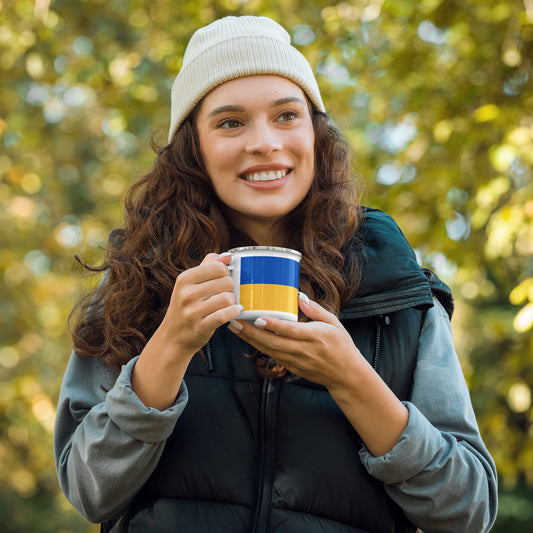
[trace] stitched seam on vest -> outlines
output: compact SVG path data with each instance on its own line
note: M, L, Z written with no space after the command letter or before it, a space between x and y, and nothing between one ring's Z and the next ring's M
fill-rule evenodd
M412 295L404 296L396 294L393 290L384 294L384 298L380 301L368 302L363 302L359 305L343 309L340 314L340 319L360 318L395 312L422 305L433 306L433 299L430 293L422 295Z
M278 511L303 515L322 520L330 522L334 524L339 524L348 528L353 529L357 532L365 533L368 531L358 527L336 519L313 513L310 513L293 509L273 506L272 509Z
M326 387L322 385L316 383L310 382L307 380L303 382L301 380L305 378L299 378L289 382L285 381L284 383L284 387L294 386L300 388L311 389L315 391L330 394Z
M157 499L157 502L162 501L167 501L190 502L195 502L204 503L208 505L213 503L223 505L228 505L237 507L241 507L253 511L254 507L239 503L232 502L227 500L217 500L197 498L173 497L161 497ZM145 508L153 508L153 503L148 502Z
M391 288L381 292L359 297L356 294L354 301L355 307L359 304L364 305L367 301L368 303L375 302L383 302L388 300L393 293L396 297L403 298L411 297L412 298L424 297L431 294L431 290L428 282L420 282L404 288Z
M262 385L261 381L234 378L218 375L209 375L190 373L186 373L184 377L185 383L188 378L197 378L210 380L211 379L229 381L233 383L250 383L261 387ZM315 390L321 392L325 392L329 393L326 388L322 385L310 382L306 383L307 382L302 383L300 377L294 375L294 379L290 381L283 381L284 386L294 386L302 388Z

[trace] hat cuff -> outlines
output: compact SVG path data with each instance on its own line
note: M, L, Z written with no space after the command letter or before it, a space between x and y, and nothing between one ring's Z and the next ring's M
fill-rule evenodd
M263 36L238 36L207 48L192 61L183 67L174 82L171 95L171 121L169 135L169 143L175 132L201 99L216 87L227 81L251 75L279 75L292 81L302 88L315 106L321 111L325 111L318 86L310 65L303 55L294 47L279 40Z

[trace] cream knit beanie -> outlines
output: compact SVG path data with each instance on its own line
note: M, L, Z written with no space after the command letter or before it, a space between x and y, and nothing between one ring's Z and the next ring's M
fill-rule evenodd
M325 111L317 83L310 65L303 55L290 44L290 36L278 23L266 17L245 16L237 17L230 16L218 20L196 31L190 40L184 55L182 67L173 84L171 95L171 119L169 137L169 143L175 132L199 101L214 88L229 80L252 75L271 74L282 76L294 82L302 88L315 106L321 111Z

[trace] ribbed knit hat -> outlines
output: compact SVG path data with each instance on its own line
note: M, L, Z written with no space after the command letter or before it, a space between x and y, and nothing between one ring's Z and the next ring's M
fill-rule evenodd
M219 19L195 32L189 42L184 55L182 67L173 84L171 95L171 117L169 140L198 102L214 88L229 80L252 75L269 74L277 75L287 78L301 87L316 107L321 111L325 111L318 86L311 67L303 55L290 44L290 36L279 24L267 17L244 16L236 17L231 16Z

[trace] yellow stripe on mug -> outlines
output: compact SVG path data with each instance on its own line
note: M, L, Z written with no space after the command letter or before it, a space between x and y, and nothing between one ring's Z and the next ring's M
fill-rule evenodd
M287 285L263 284L245 284L240 286L240 303L243 307L244 311L251 310L278 311L298 315L298 289Z

